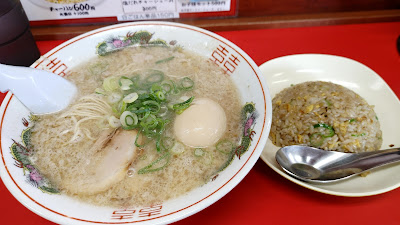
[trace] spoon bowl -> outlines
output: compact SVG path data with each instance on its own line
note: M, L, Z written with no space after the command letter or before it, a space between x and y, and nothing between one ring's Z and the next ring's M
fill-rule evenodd
M278 163L287 173L294 177L304 181L318 183L325 183L343 180L377 167L400 161L400 149L391 149L358 153L346 153L333 151L329 151L307 146L299 145L295 145L293 146L287 146L278 150L275 156Z
M42 70L28 67L4 65L5 64L0 64L0 92L10 91L17 96L17 97L33 114L46 114L60 111L67 107L77 93L77 89L75 85L69 81L55 74Z

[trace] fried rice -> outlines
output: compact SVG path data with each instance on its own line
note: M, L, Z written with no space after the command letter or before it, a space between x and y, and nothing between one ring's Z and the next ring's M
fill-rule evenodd
M344 152L361 152L379 150L382 144L382 133L377 115L374 111L374 107L369 105L364 99L354 92L342 86L329 82L316 81L314 82L307 82L291 86L278 93L272 100L273 106L273 114L271 130L269 138L277 146L281 147L291 145L303 144L327 150L332 150Z

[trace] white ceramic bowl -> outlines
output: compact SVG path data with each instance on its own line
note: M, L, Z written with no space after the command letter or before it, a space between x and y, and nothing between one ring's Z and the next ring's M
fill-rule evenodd
M151 40L162 39L168 44L179 44L185 48L196 52L215 62L231 76L238 89L242 99L243 105L247 102L255 103L255 112L256 118L253 122L251 136L252 140L249 148L240 158L236 157L230 166L219 174L216 179L178 198L167 201L159 205L140 208L121 208L99 207L80 202L63 194L48 194L31 185L27 180L34 179L35 171L32 167L24 170L12 154L11 149L14 140L23 145L23 134L31 126L30 113L11 93L7 94L0 108L1 149L0 172L2 180L9 190L21 203L34 212L47 219L60 224L161 224L170 223L182 219L195 213L214 203L226 194L238 184L250 170L258 159L268 138L271 121L271 98L265 81L258 67L248 55L231 42L211 32L195 27L181 24L164 22L140 22L136 23L127 23L106 27L83 34L64 43L50 51L33 64L32 67L48 70L62 76L81 62L96 56L96 46L105 41L109 41L103 46L106 50L115 47L111 41L135 32L144 30L152 33Z
M397 132L394 132L400 124L400 102L396 95L379 75L365 65L351 59L339 56L319 54L299 54L280 57L264 63L260 67L270 88L272 96L274 96L285 88L293 84L302 83L308 81L324 81L336 83L356 92L370 104L374 106L374 110L379 118L381 128L383 135L382 149L392 148L391 146L399 146L400 142ZM400 164L389 165L374 169L367 177L355 176L350 179L337 182L320 184L304 182L292 177L283 170L276 161L275 154L280 149L268 140L261 157L271 168L284 177L304 187L320 192L333 195L352 197L357 197L375 195L387 192L400 187Z

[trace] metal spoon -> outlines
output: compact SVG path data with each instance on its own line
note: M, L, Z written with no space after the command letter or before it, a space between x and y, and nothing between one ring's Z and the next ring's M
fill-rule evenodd
M77 93L77 89L75 85L67 80L55 74L42 70L28 67L12 66L0 64L0 92L11 91L33 114L41 114L52 113L60 111L67 107L76 94Z
M326 183L346 179L376 167L400 161L400 149L395 148L391 149L359 153L347 153L332 151L328 151L306 146L296 145L280 148L276 154L276 159L278 163L286 172L295 177L304 181L318 183Z

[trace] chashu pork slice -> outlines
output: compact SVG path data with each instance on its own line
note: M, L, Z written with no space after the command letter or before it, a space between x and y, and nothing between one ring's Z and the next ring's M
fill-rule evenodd
M64 184L64 188L68 191L80 195L91 195L106 191L125 177L129 166L133 162L137 155L137 148L135 144L135 140L138 132L134 130L113 129L109 129L102 132L102 133L98 139L92 147L92 150L97 151L96 156L88 163L81 165L84 172L83 176L74 177Z

